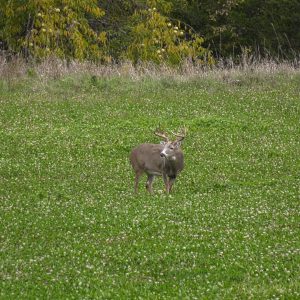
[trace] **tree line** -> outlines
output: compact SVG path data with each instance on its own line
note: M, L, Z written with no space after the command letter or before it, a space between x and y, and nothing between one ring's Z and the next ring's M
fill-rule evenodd
M293 59L299 56L300 44L300 0L124 0L0 0L0 49L7 54L20 54L27 58L41 59L50 55L66 59L90 60L106 62L123 60L163 62L176 65L186 59L205 64L213 64L217 58L232 58L238 61L243 54L250 54L256 57L268 57L278 59Z

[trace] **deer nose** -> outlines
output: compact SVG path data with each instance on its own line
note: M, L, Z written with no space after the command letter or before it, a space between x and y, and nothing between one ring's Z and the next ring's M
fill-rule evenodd
M166 156L165 153L161 152L160 155L161 157L165 157Z

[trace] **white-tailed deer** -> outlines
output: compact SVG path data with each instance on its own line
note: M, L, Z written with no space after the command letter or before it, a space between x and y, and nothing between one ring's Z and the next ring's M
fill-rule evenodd
M185 138L186 130L180 132L182 133L173 134L177 137L175 141L171 141L165 133L159 130L154 131L155 135L162 137L164 141L159 144L155 144L145 143L140 145L133 149L130 155L130 161L135 173L135 182L134 189L136 194L138 190L138 184L141 176L146 173L148 177L146 185L146 189L151 193L153 193L152 186L155 176L162 176L165 184L166 192L170 193L173 185L178 174L184 167L184 155L180 148L181 141Z

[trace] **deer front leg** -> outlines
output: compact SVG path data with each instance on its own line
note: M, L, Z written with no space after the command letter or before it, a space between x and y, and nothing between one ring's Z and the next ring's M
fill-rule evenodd
M169 179L169 192L170 194L173 185L176 179L176 175L172 176L170 176Z

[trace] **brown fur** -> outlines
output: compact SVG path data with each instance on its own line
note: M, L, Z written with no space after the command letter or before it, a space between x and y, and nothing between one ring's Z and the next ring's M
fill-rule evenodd
M171 191L172 186L179 172L183 169L184 165L184 159L183 154L177 142L171 142L167 141L165 145L157 144L150 144L148 143L142 144L133 149L130 155L130 161L132 166L135 173L135 182L134 189L136 194L138 190L138 184L141 176L146 173L148 177L146 186L147 190L151 193L153 192L152 188L152 184L155 176L162 176L164 181L167 194ZM164 149L169 156L160 156Z

